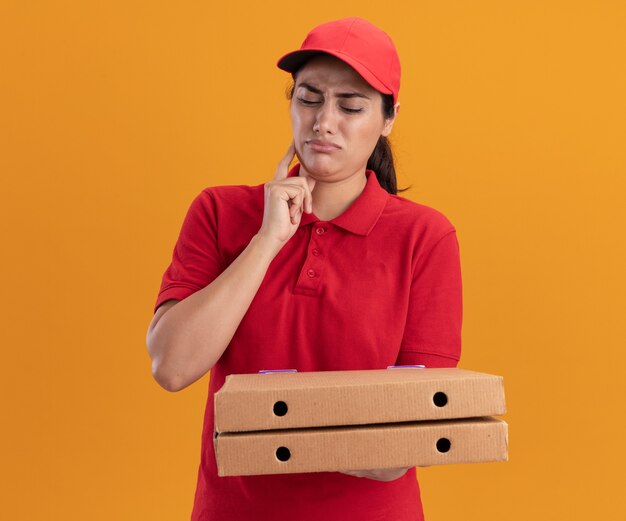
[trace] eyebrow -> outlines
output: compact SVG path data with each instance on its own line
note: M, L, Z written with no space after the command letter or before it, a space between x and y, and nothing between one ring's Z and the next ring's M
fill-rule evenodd
M371 99L364 94L359 92L354 91L350 92L337 93L337 97L344 98L353 98L358 97L367 99ZM305 82L301 82L298 86L303 87L312 92L318 94L322 94L321 90L310 84Z

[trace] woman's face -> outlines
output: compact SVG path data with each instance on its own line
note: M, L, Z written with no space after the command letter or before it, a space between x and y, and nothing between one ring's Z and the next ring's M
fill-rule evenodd
M308 175L321 180L338 181L354 174L364 168L381 135L387 136L391 131L395 117L385 121L382 111L382 94L372 87L351 67L344 62L330 55L321 55L310 58L297 74L290 110L293 136L298 159ZM315 139L323 144L316 144Z

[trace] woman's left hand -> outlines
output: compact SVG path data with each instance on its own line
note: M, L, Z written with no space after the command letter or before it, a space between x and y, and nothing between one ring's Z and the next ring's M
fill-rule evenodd
M387 468L379 469L357 470L352 470L341 471L339 472L357 477L363 477L375 480L389 482L397 479L403 476L411 467L404 467L400 468Z

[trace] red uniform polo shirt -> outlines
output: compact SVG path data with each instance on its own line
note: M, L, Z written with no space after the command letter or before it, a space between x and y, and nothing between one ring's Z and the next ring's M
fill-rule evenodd
M372 170L366 170L367 184L357 200L341 215L326 222L303 212L298 230L275 257L227 349L211 371L203 426L200 464L191 521L347 521L416 521L424 519L415 467L395 481L384 482L332 472L226 477L218 477L213 444L213 394L222 387L227 374L256 373L265 369L294 369L305 371L383 369L391 365L422 364L431 367L456 367L461 353L462 295L459 247L454 226L440 211L384 191ZM164 274L155 307L169 299L181 300L208 285L235 260L261 227L264 207L264 184L253 186L240 185L214 186L203 189L191 203L173 251L171 263ZM298 163L289 172L289 176L298 176Z

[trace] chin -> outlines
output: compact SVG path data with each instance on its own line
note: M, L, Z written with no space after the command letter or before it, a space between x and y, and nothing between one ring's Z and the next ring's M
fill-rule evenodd
M312 161L299 159L301 164L312 177L327 177L337 173L341 170L340 165L335 161L327 157L326 159L320 158L316 158Z

